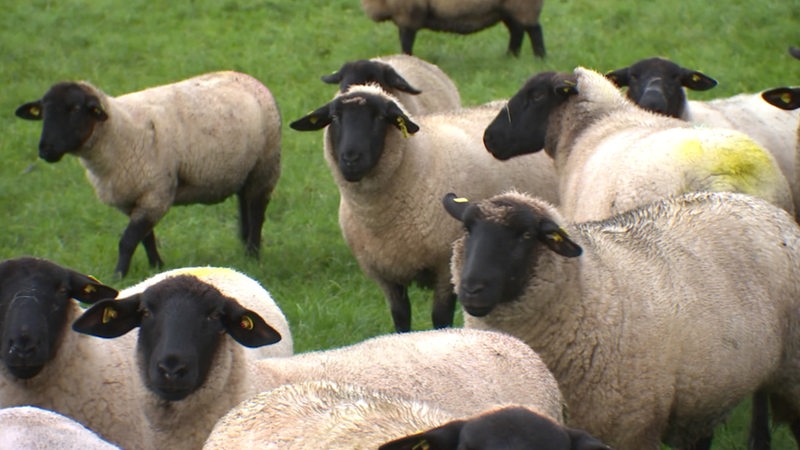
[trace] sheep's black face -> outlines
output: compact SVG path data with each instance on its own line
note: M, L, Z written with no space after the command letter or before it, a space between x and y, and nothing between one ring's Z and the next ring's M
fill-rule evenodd
M505 160L515 156L537 152L544 148L549 118L555 109L565 102L574 89L574 83L564 84L575 79L573 75L544 72L533 77L508 101L507 105L487 127L484 134L484 145L490 153L500 160Z
M177 276L174 282L157 284L144 291L141 296L139 310L141 321L137 349L145 385L158 396L169 401L182 400L202 386L208 375L225 330L221 319L225 303L223 296L211 286L191 280L184 282Z
M422 92L414 88L398 73L389 65L377 61L367 60L358 60L345 63L338 72L322 77L322 80L328 83L339 83L340 91L345 92L351 85L363 85L372 83L380 85L385 90L390 91L394 89L412 94L418 94Z
M53 86L39 102L35 102L21 106L17 111L17 115L24 118L39 118L44 120L39 146L39 156L49 162L57 162L67 153L77 151L90 137L97 122L106 120L107 116L103 110L97 97L89 93L81 86L75 83L60 83Z

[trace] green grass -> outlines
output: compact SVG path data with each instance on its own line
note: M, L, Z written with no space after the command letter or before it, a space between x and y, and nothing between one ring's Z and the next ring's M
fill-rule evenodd
M25 2L6 2L0 20L0 79L5 92L0 98L0 148L4 161L0 168L0 208L5 219L0 227L0 259L27 254L44 257L110 281L117 254L117 241L127 221L122 214L98 202L76 158L68 157L56 165L36 159L40 125L16 119L12 112L21 103L39 98L56 80L85 79L116 95L214 70L231 69L247 72L263 81L274 92L283 115L283 174L268 210L263 253L259 261L248 259L236 237L236 205L231 199L218 205L173 208L157 227L160 249L168 268L206 264L235 267L257 278L271 291L291 321L298 351L344 345L393 330L388 310L377 286L362 274L341 237L337 222L338 193L321 155L321 133L296 133L286 124L330 99L335 89L318 78L337 69L344 61L399 52L396 28L391 23L375 24L365 17L357 0L265 0L187 1L33 0ZM800 45L800 4L799 0L748 2L738 0L670 2L547 0L542 19L548 56L544 61L533 58L527 37L519 60L506 57L507 33L501 25L469 36L420 31L415 48L417 55L437 64L455 80L467 105L511 96L528 76L542 70L570 70L578 64L605 71L654 55L665 56L718 79L719 87L692 97L700 99L799 83L800 65L786 54L787 45ZM744 449L748 410L741 406L718 434L714 449ZM415 329L429 329L430 292L412 290ZM128 278L111 284L121 288L152 275L141 248L136 252ZM775 448L793 448L783 430L775 436Z

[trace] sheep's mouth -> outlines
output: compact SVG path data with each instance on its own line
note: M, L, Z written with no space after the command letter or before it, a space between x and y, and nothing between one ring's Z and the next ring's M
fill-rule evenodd
M6 363L6 366L9 372L15 377L21 379L29 379L39 374L44 367L43 364L10 363Z
M463 307L466 312L470 315L477 317L483 317L489 314L493 309L493 305L466 305L462 303Z
M161 398L168 401L179 401L185 399L192 392L191 388L184 387L168 386L151 386L151 390L155 393Z

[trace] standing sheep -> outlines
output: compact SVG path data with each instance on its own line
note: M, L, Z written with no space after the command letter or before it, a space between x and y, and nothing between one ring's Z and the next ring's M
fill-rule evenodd
M542 57L546 55L542 29L539 19L544 0L412 0L361 0L362 7L368 17L375 22L390 20L398 26L402 52L411 55L416 34L420 28L464 34L474 33L501 22L508 28L510 35L508 52L515 56L519 55L525 32L529 36L535 56Z
M463 190L476 198L484 198L513 187L556 201L557 186L553 164L545 155L533 155L505 165L488 155L481 144L481 131L498 111L499 103L411 118L399 101L376 86L352 86L346 93L337 95L331 102L291 123L293 130L310 131L324 129L324 154L340 192L339 223L345 239L363 271L378 283L386 296L396 331L408 331L412 328L408 286L415 281L434 290L432 320L435 328L452 325L455 299L450 281L449 262L452 242L459 234L459 227L445 215L437 199L451 190Z
M390 395L408 397L414 393L422 393L424 400L459 415L471 415L498 404L518 403L561 422L562 398L552 374L529 347L515 338L498 333L475 330L456 330L383 336L344 348L284 357L256 359L248 357L241 346L256 347L275 342L280 336L254 312L247 310L209 285L198 283L194 277L184 275L167 278L130 297L95 304L73 324L76 331L109 338L120 336L139 326L139 335L136 352L140 375L147 389L138 401L156 435L156 448L199 448L207 438L215 423L234 406L256 394L288 383L324 379L380 389Z
M609 72L606 76L620 87L627 86L627 97L645 109L706 126L735 129L744 132L772 154L790 185L796 211L800 211L800 174L795 169L796 132L800 119L800 111L784 111L773 108L764 101L761 94L743 94L707 101L688 101L683 87L695 90L708 90L718 83L703 73L682 67L671 61L661 58L651 58L641 60L628 67Z
M645 204L662 197L694 191L733 191L759 196L794 214L795 210L790 187L771 154L741 132L730 129L695 127L687 122L646 111L625 98L615 85L599 73L580 67L573 74L546 72L535 75L510 99L507 106L486 129L484 136L485 147L496 157L503 159L544 149L553 159L559 178L559 207L568 219L576 221L597 220Z
M52 411L30 406L21 406L0 409L0 450L18 450L22 449L39 450L119 450L119 448L104 440L92 431L70 418Z
M384 90L398 99L405 107L409 113L414 115L435 112L453 110L461 107L460 95L453 81L437 66L413 56L401 54L373 58L369 60L361 60L346 62L337 72L321 77L325 83L339 84L340 92L345 92L353 85L376 83Z
M139 379L130 375L135 370L132 356L136 338L130 336L115 342L103 342L98 339L72 332L68 326L83 312L76 300L88 303L115 298L117 291L87 276L44 259L23 257L3 261L0 265L0 396L0 407L32 405L59 412L72 418L101 435L105 439L129 449L148 449L149 433L141 422L139 411L134 407L139 389Z
M768 394L781 418L790 425L796 439L800 436L800 247L800 229L790 215L760 199L742 194L703 192L665 199L602 221L576 224L566 221L549 203L513 192L475 203L448 195L444 201L446 210L467 228L466 234L454 244L453 276L465 313L465 327L505 331L525 341L539 354L556 377L567 401L568 425L582 428L618 449L658 449L661 441L673 446L685 446L712 435L713 429L737 403L758 390Z
M164 265L157 250L154 228L173 204L217 203L236 193L239 203L240 235L249 254L258 256L265 211L280 174L280 115L274 99L267 88L249 75L233 72L217 72L112 98L87 82L62 82L51 87L42 99L21 105L15 114L26 120L44 120L38 155L49 162L57 162L67 153L76 154L84 166L88 177L101 201L122 211L131 219L119 242L119 256L115 271L120 276L127 275L133 253L140 242L144 245L151 268Z

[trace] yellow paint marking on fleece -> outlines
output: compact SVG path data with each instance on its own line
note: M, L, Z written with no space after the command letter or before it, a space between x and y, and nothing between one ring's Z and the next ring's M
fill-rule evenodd
M693 139L685 141L677 153L678 158L689 164L696 171L697 179L710 180L711 184L705 188L711 190L721 190L726 191L732 188L739 192L758 196L763 193L765 187L770 188L774 185L773 180L779 175L768 153L750 138L740 135L723 135L721 136L709 136L707 140Z
M237 272L233 269L221 267L192 267L184 269L179 269L172 275L193 275L201 279L208 276L215 275L217 276L232 275Z

